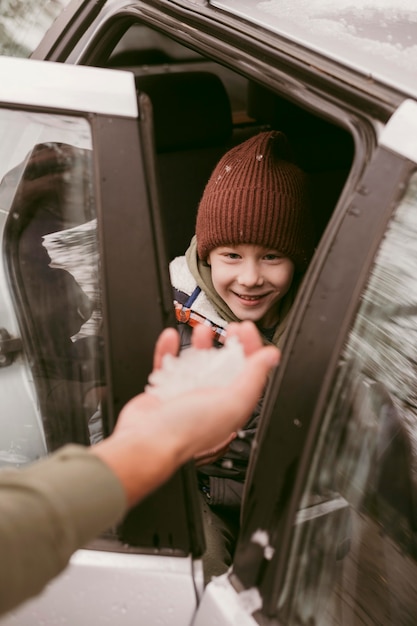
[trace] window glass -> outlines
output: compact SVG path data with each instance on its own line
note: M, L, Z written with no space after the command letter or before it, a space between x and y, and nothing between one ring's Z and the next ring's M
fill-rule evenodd
M2 0L1 5L0 40L0 55L28 57L38 45L49 28L63 9L69 2L69 0Z
M392 218L380 248L339 365L326 412L309 479L295 527L290 564L285 590L280 599L280 610L286 624L308 625L313 624L329 625L346 624L415 625L417 610L417 285L417 175L412 179L405 197Z
M21 340L21 350L6 352L0 364L0 396L2 419L0 429L0 464L20 464L31 460L70 441L88 444L100 435L100 401L104 394L103 345L101 330L101 298L90 128L86 119L0 109L0 231L3 252L0 267L0 327L10 338Z

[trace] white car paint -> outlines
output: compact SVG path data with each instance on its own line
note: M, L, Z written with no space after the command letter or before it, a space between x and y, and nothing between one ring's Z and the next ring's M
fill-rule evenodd
M6 57L0 57L0 82L2 86L0 99L3 103L28 104L35 106L42 106L102 114L138 118L138 108L133 75L129 72L117 71L100 68L90 68L65 64ZM36 81L32 80L36 71Z
M189 557L152 556L92 550L80 550L74 554L68 568L48 585L41 596L29 601L0 620L0 626L49 626L63 624L70 626L106 626L110 625L125 626L191 626L196 608L197 600L192 573L194 565ZM68 617L68 607L71 607L71 615ZM201 563L194 566L201 570Z

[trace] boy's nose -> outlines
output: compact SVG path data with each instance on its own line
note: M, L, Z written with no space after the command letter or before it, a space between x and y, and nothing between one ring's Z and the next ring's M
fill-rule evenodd
M256 263L248 262L244 263L239 274L238 278L238 282L240 285L250 287L259 286L263 284L263 279L262 274L259 269Z

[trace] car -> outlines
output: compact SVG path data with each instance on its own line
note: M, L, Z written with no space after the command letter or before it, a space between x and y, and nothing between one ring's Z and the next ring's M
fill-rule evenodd
M270 380L246 482L239 537L231 569L205 586L201 559L205 546L194 467L189 464L124 518L123 522L75 553L68 568L39 595L0 620L1 625L45 623L192 626L352 624L410 626L417 621L417 164L417 9L410 0L267 0L80 0L7 3L0 47L0 228L3 252L0 267L0 388L1 392L0 465L24 465L71 441L87 445L112 431L122 405L147 385L155 339L164 326L175 325L168 262L184 252L194 232L196 206L214 165L226 150L265 129L285 131L311 186L316 237L315 251L293 307L279 367Z

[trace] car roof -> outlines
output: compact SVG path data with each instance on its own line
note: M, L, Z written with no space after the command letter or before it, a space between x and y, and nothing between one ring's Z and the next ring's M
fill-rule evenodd
M256 2L252 0L211 0L210 5L228 13L243 18L249 22L300 44L364 75L371 80L382 83L417 98L417 0L268 0Z
M322 56L325 61L331 60L359 74L370 82L379 83L417 99L417 0L238 0L209 0L209 6L277 35L277 47L281 38ZM71 0L55 0L52 10L48 0L29 0L18 9L11 9L4 14L5 41L0 42L0 53L27 57L38 44L55 17L65 10ZM97 6L97 0L73 0L74 5ZM204 0L193 0L193 10L199 11L198 6ZM191 0L175 0L174 4L183 4L189 6ZM32 18L36 9L37 20ZM337 64L333 73L337 74Z

